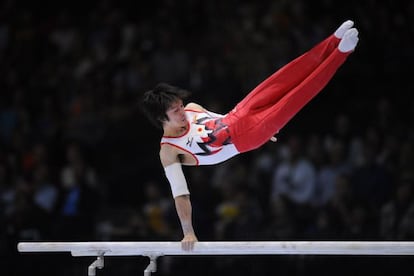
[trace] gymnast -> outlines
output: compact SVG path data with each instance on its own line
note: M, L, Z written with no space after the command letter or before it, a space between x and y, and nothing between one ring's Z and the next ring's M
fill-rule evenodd
M255 88L229 112L224 115L214 113L195 103L189 103L184 106L183 101L190 95L188 91L168 84L160 83L151 90L145 92L141 101L142 110L148 119L163 130L160 147L160 159L170 186L183 233L182 246L184 250L191 250L198 239L192 224L192 210L189 190L181 165L193 166L217 164L229 159L238 154L256 149L270 140L275 141L274 135L315 96L322 90L331 79L337 70L354 50L359 40L357 28L353 28L353 21L349 20L343 23L334 33L305 53L279 69Z

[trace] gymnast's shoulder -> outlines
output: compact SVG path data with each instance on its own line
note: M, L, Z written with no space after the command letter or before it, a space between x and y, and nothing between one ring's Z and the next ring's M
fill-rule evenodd
M188 103L185 107L185 109L189 109L197 111L205 111L205 109L200 105L196 103L192 102Z

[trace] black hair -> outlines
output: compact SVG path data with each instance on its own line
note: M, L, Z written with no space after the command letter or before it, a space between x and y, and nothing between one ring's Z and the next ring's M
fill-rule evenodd
M146 91L142 97L140 105L141 109L148 119L153 124L157 127L162 129L163 121L168 120L166 113L173 103L180 99L184 100L190 96L190 92L184 89L165 83L159 83L151 90Z

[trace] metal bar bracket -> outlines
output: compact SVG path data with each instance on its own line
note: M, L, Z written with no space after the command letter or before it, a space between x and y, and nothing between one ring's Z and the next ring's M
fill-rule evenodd
M102 269L104 266L104 259L103 255L99 255L96 260L88 267L88 276L96 276L96 268Z
M152 273L157 271L157 258L160 256L156 255L150 255L146 256L149 257L150 261L148 265L144 271L144 276L151 276Z

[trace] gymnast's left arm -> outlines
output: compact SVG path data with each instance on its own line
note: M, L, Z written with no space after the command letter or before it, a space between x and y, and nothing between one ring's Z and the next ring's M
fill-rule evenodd
M195 103L188 103L186 106L187 109L191 109L204 112L210 115L211 117L216 118L222 118L226 116L227 115L224 115L210 111L206 109L200 105Z

